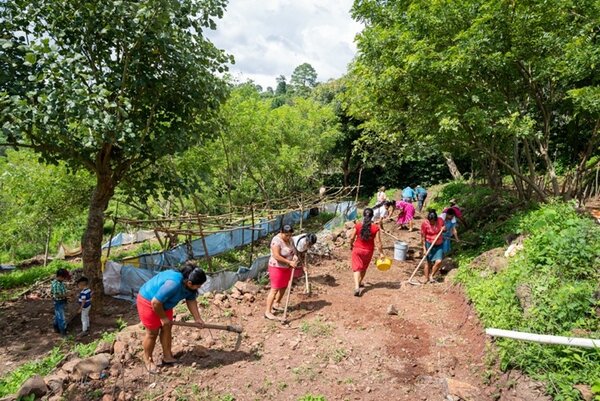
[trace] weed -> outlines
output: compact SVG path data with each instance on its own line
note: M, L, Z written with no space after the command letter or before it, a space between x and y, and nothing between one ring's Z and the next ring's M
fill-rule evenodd
M62 261L56 260L58 261L53 261L46 266L33 267L25 269L17 269L8 273L0 274L0 289L8 289L26 286L34 284L35 282L49 278L53 276L59 268L64 268L69 270L73 270L81 267L81 264L73 264L69 262Z
M307 394L298 399L298 401L326 401L326 399L325 397L321 395L317 395Z
M223 316L227 318L232 317L234 314L232 310L231 309L227 309L223 312Z
M279 382L277 385L277 389L280 391L282 391L286 389L287 387L287 383L283 382Z
M117 330L120 331L127 327L128 325L126 321L121 317L118 317L116 320L116 322Z
M36 374L44 376L50 372L64 357L64 356L59 347L56 347L51 350L47 356L40 360L26 363L18 368L9 373L0 379L0 397L15 393L17 391L24 381Z
M313 381L317 378L318 374L317 373L311 366L307 366L303 365L303 366L296 367L292 369L292 373L293 373L296 381L298 382L309 381Z
M300 327L300 331L312 337L326 337L332 335L333 328L330 324L323 322L318 318L311 321L303 321Z

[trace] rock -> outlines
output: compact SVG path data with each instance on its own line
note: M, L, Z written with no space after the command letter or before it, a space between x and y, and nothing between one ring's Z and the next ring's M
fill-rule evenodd
M352 221L348 221L344 223L344 228L347 230L354 229L355 225L356 224Z
M75 358L70 360L69 361L62 365L62 370L63 370L68 373L72 373L73 372L73 368L82 360L79 358Z
M504 255L504 248L496 248L491 250L490 250L483 253L477 257L471 262L470 267L475 269L482 270L489 270L496 273L506 268L508 264L508 259Z
M207 348L201 345L197 345L192 348L192 355L198 358L205 358L209 356L209 353Z
M120 391L117 398L117 401L125 401L126 399L126 395L125 391Z
M466 401L477 401L481 399L481 396L479 392L478 388L470 384L456 380L447 378L446 381L446 387L448 395L456 396Z
M128 344L122 341L118 340L114 342L113 347L113 351L114 355L118 358L121 358L128 350Z
M246 294L249 293L253 295L256 295L259 291L260 288L257 285L250 282L245 282L239 281L234 284L235 288L239 290L242 294Z
M398 311L394 305L389 305L386 313L389 315L398 315Z
M19 399L33 395L37 398L37 397L41 397L47 394L49 390L43 378L39 375L34 375L25 381L21 386L17 394L16 398Z
M582 398L586 401L592 401L594 398L594 394L593 394L590 386L582 384L577 384L579 385L574 385L573 387L578 390L581 395Z
M101 400L102 401L114 401L114 397L110 394L104 394Z
M45 377L44 380L49 388L53 394L60 394L63 392L63 388L65 383L68 379L68 374L63 370L58 370L52 374Z
M122 362L115 362L111 364L110 371L109 373L111 377L119 377L120 373L121 373L123 366L121 363Z
M216 293L214 297L214 301L216 304L224 302L227 298L227 295L222 293Z
M524 315L528 315L532 305L532 298L531 300L532 295L531 288L526 284L520 284L516 287L515 294L518 299L521 306L524 312Z
M450 282L453 282L455 278L458 273L458 269L451 269L446 275L446 280Z
M245 293L243 296L244 301L251 303L254 302L255 298L253 294L251 293Z
M203 297L207 299L212 299L214 298L214 294L212 292L208 291L203 294Z
M73 370L73 374L76 379L81 379L87 377L91 375L100 375L104 369L108 367L110 363L110 356L107 354L99 354L82 360L75 366Z
M104 353L112 354L113 352L113 344L106 341L100 341L97 346L95 352L95 354L99 354Z
M458 268L458 262L449 257L447 257L442 260L440 267L441 272L449 272L453 270Z

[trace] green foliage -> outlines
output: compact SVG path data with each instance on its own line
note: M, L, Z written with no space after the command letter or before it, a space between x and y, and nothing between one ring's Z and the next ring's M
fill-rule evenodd
M520 252L511 260L508 268L494 275L482 275L478 272L467 268L459 271L458 280L463 283L485 326L544 334L597 338L600 334L600 319L597 313L600 303L595 296L600 278L600 231L590 219L579 217L570 203L553 202L529 211L521 211L505 222L505 228L525 234L524 250ZM581 349L522 342L506 339L498 339L496 343L500 351L501 365L504 369L515 367L524 371L533 377L548 382L547 391L557 400L569 400L578 398L578 393L572 386L578 383L594 384L600 376L600 354L597 350ZM516 295L517 288L528 288L530 292L530 304L525 311Z
M579 175L575 167L598 152L597 129L600 79L594 72L600 61L596 17L600 12L598 1L590 0L575 3L563 0L512 3L493 0L465 0L383 2L379 0L356 0L352 9L353 17L366 26L357 39L359 53L351 66L345 98L349 115L363 121L361 141L368 145L366 150L373 153L373 145L381 144L398 150L398 158L407 158L412 148L432 149L438 154L446 152L459 159L467 159L469 170L497 188L502 175L511 174L519 186L519 197L530 200L532 191L542 198L546 196L534 181L538 173L549 173L553 195L558 196L563 190L554 174L561 169ZM577 188L564 187L570 193L583 190L579 183Z
M36 374L44 376L50 372L64 358L64 354L61 352L60 347L54 347L47 356L40 360L26 363L19 367L0 379L0 397L16 393L19 388L25 380Z
M0 227L0 253L4 251L10 262L22 260L44 252L47 237L50 233L49 252L53 254L61 242L69 243L80 240L85 220L85 210L90 198L93 185L90 175L86 172L70 173L64 163L49 165L41 163L33 152L26 150L17 151L8 150L5 157L0 157L0 219L3 223Z
M81 264L76 264L64 261L57 260L51 262L45 267L41 266L24 269L17 269L8 273L2 274L0 276L0 289L7 289L31 285L36 282L54 276L56 272L59 268L64 268L70 270L81 268Z
M298 401L326 401L326 399L324 396L320 395L317 395L307 394L298 399Z
M317 318L311 321L303 321L300 326L300 331L303 333L308 335L312 337L327 337L331 335L333 331L333 327L328 323L324 322Z

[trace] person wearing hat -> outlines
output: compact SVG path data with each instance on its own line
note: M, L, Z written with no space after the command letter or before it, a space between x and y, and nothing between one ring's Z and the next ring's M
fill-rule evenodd
M461 209L456 204L456 199L451 199L449 202L450 206L444 209L442 213L447 213L449 209L450 210L453 210L455 216L465 228L467 225L465 219L463 218L463 214Z
M294 274L294 278L298 278L302 276L306 267L306 258L308 251L317 241L317 236L313 233L306 233L291 237L292 241L296 250L296 254L298 258L298 264L295 270Z
M66 328L65 308L67 301L67 290L64 282L70 280L71 278L69 271L63 268L61 268L56 271L55 278L51 283L51 294L54 304L54 322L53 324L55 332L59 333L64 336L66 333L67 326Z
M420 214L422 210L424 204L427 197L427 192L426 188L422 187L421 185L417 185L415 191L417 199L417 208Z
M264 314L265 318L271 320L280 320L273 314L274 310L281 311L279 304L284 295L289 282L292 277L292 270L296 268L298 261L297 252L293 242L292 237L294 231L292 225L284 224L279 233L273 237L270 246L271 253L268 264L268 268L270 283L270 290L266 302L266 308Z

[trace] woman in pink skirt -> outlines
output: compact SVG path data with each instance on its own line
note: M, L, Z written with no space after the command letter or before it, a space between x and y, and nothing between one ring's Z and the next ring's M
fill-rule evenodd
M264 317L270 320L279 320L273 313L273 310L280 310L280 308L272 306L274 303L279 304L285 292L292 275L292 270L296 267L297 263L296 250L293 244L292 239L293 229L291 225L286 224L282 226L280 233L274 236L271 242L271 255L269 260L268 269L271 287L268 295Z
M398 229L406 228L407 224L409 231L413 232L413 221L415 213L415 208L412 203L402 200L396 202L396 208L399 212L397 220Z

